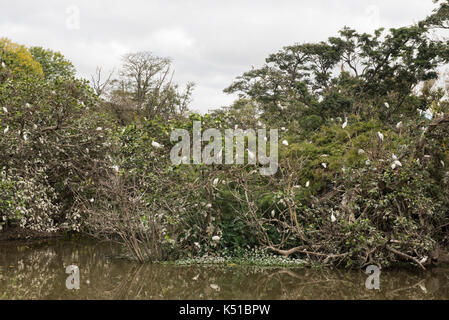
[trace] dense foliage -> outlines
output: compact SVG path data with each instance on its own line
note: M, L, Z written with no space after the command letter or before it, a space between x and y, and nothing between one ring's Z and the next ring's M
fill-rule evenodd
M374 263L384 266L399 262L410 262L422 268L429 263L444 261L449 245L449 111L448 88L440 68L449 62L448 42L435 37L432 31L448 28L448 1L442 1L432 15L413 26L362 34L348 28L324 42L288 46L267 58L265 65L252 69L236 79L225 91L241 95L231 106L203 115L189 114L187 110L194 84L182 91L173 81L170 60L145 52L125 55L117 78L112 73L102 81L100 68L90 84L74 77L74 66L59 53L36 47L28 49L3 38L0 43L0 211L2 228L17 226L42 231L81 231L123 243L141 261L165 260L224 251L237 255L250 248L260 248L289 257L294 256L310 261L347 267L359 267ZM173 165L170 160L170 150L176 144L169 139L173 129L184 128L192 134L192 123L199 120L206 128L280 128L279 172L272 176L260 176L256 165Z

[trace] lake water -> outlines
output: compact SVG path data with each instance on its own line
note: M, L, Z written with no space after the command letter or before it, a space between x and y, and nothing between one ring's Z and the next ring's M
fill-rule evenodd
M418 271L396 270L382 271L380 278L380 290L367 290L365 286L367 275L362 271L356 271L306 268L298 269L247 267L232 265L218 265L210 266L142 265L136 262L118 258L119 248L108 243L100 243L87 240L48 240L29 243L18 242L0 243L0 299L449 299L449 269L437 268L424 272ZM68 265L77 265L80 271L80 290L70 290L66 289L66 280L69 275L65 273Z

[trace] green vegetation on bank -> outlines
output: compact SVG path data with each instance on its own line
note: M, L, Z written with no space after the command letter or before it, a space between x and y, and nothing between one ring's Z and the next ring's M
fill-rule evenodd
M236 79L224 92L239 94L239 98L230 106L202 115L188 112L194 83L182 88L173 81L171 61L146 52L127 54L118 75L104 76L99 68L90 82L76 78L74 66L60 53L38 47L26 48L7 39L0 39L0 227L4 230L16 227L43 232L79 232L122 243L138 261L193 261L220 253L255 249L312 263L357 269L368 264L390 265L405 262L421 267L447 260L449 245L449 89L441 70L449 61L449 43L432 35L435 30L448 29L449 1L439 1L439 5L429 17L415 25L365 34L346 28L324 42L290 45L269 56L261 68L253 68ZM183 128L192 131L193 121L202 120L202 128L279 128L280 134L279 171L273 176L260 176L257 165L173 165L170 160L172 129Z

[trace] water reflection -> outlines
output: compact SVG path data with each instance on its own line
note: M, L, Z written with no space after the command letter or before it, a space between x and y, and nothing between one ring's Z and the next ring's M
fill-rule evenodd
M425 272L414 272L402 270L383 271L381 275L381 291L372 291L365 288L366 275L361 271L266 268L231 266L184 266L162 265L142 265L117 258L120 249L110 244L90 242L85 240L68 241L54 240L35 243L0 243L0 299L7 299L449 299L449 269L435 269ZM65 284L66 277L65 268L72 264L80 267L81 285L80 290L72 291L66 289Z

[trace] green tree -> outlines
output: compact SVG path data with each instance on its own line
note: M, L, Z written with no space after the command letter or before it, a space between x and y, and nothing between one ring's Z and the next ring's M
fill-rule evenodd
M419 24L408 27L394 28L385 33L383 29L376 30L374 34L360 33L348 28L341 29L339 37L330 37L328 41L315 44L298 44L285 47L280 52L270 55L266 60L266 64L260 68L251 70L236 79L232 85L224 90L228 93L238 93L243 97L253 99L258 102L262 113L276 121L281 118L286 122L293 118L297 119L313 115L317 115L327 119L353 113L366 118L373 117L372 106L380 109L386 102L392 107L382 113L376 113L384 120L393 122L397 120L392 114L398 114L410 109L423 108L419 103L410 104L409 96L421 82L438 78L438 67L447 62L449 49L446 42L433 39L426 25Z
M46 79L54 79L58 77L62 77L67 78L74 77L76 72L75 68L72 63L63 56L60 52L56 52L49 49L45 49L41 47L30 47L29 50L35 61L39 62L42 67L44 75Z

